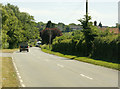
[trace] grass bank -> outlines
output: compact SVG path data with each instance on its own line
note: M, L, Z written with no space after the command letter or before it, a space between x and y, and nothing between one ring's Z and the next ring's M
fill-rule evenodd
M80 57L69 55L65 55L61 53L57 52L55 52L45 49L42 48L42 51L47 53L52 54L59 56L64 57L71 59L72 59L84 62L89 63L96 65L103 66L108 68L117 69L115 70L120 70L120 69L117 63L106 62L104 61L96 60L86 57Z
M2 60L2 87L19 87L20 85L16 72L12 62L12 58L10 57L2 57L0 60Z
M15 51L19 49L1 49L0 51L3 53L13 53Z
M1 71L0 72L2 76L0 76L0 80L2 81L2 87L11 87L11 89L14 87L16 88L14 89L18 89L18 88L20 85L20 83L16 73L15 69L13 65L12 58L10 57L0 57L0 63L1 67L0 65L0 70L3 70ZM19 49L3 49L1 50L0 51L3 53L12 53L17 50Z

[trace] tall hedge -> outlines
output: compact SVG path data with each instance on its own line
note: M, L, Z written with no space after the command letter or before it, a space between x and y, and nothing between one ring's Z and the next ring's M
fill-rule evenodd
M119 62L120 54L119 56L118 52L120 48L119 45L120 47L120 35L113 35L109 34L107 35L101 36L101 33L99 33L99 36L95 37L95 38L92 44L92 49L88 49L91 50L91 54L90 52L89 57L91 57L97 60L102 60L112 62L118 63ZM54 51L58 51L65 54L68 54L80 56L86 56L86 55L88 52L87 45L85 41L83 33L80 31L75 31L77 32L68 33L63 35L63 36L55 38L52 45L52 50ZM103 32L102 33L103 35Z

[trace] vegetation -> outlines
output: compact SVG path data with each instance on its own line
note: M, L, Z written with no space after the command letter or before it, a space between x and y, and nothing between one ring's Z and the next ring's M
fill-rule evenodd
M48 45L45 45L41 46L43 52L44 52L55 55L68 58L72 60L76 60L84 62L89 63L96 65L103 66L108 68L117 69L115 70L120 70L120 68L117 63L112 63L99 60L95 60L91 58L85 57L80 57L73 55L69 55L63 54L60 52L56 52L49 50L49 48ZM48 49L46 49L47 47Z
M102 28L102 23L100 22L98 26Z
M0 51L3 53L14 53L12 52L19 50L17 49L3 49L1 50Z
M38 27L39 32L45 29L46 28L46 24L42 22L37 22L39 23L35 23L37 24L37 29Z
M2 58L0 58L0 61L2 59L2 87L16 87L16 88L20 86L19 79L18 81L17 75L14 68L12 61L12 59L8 57L4 57Z
M95 26L94 27L92 22L90 22L91 17L88 17L88 22L86 26L86 19L84 18L80 20L82 27L83 25L83 30L78 30L64 34L63 36L57 37L53 40L53 43L50 49L52 50L50 51L59 52L65 55L71 55L79 57L84 57L93 58L94 60L93 62L88 62L91 63L95 64L97 61L98 65L100 60L101 61L113 63L119 64L119 61L120 55L118 55L118 51L120 47L120 33L119 35L115 35L107 30L103 32L96 27ZM49 49L49 48L44 46L44 48L45 48ZM86 59L83 61L87 61ZM94 63L93 63L94 61L96 62ZM101 63L100 65L102 65ZM105 64L106 66L106 63Z
M29 15L29 14L24 12L20 12L18 7L13 5L8 4L4 6L1 4L0 4L2 8L1 11L2 9L2 44L3 48L17 48L19 44L20 43L25 41L27 42L31 39L38 39L39 37L39 31L36 26L36 24L34 20L34 17Z
M45 29L40 32L40 36L42 40L42 44L49 44L50 43L51 44L53 40L56 36L61 36L62 34L62 32L57 28L55 28L55 25L50 21L48 21L48 22Z

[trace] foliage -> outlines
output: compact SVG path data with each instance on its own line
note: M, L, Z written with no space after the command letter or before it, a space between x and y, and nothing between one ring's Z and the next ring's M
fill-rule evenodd
M102 23L100 22L98 26L102 28Z
M47 28L45 29L40 32L40 36L42 39L42 44L47 44L52 43L53 39L57 36L61 36L62 34L62 33L59 29L55 28Z
M80 61L93 64L106 67L114 69L120 70L120 67L118 67L118 64L114 63L107 62L99 60L95 60L91 58L85 57L81 57L70 55L63 54L60 52L55 52L48 49L45 47L48 47L48 45L43 45L41 48L43 49L41 50L47 53L59 56L68 58L72 60L74 60L72 59Z
M64 26L64 32L71 32L72 31L69 25L65 25L67 26Z
M90 16L88 22L87 27L83 26L86 25L85 18L82 19L84 20L80 20L82 24L83 28L84 27L82 31L78 30L72 32L66 33L63 35L59 37L57 37L53 40L52 47L52 51L60 52L61 53L66 55L70 55L89 57L94 58L96 60L100 60L108 62L119 63L119 58L120 58L118 54L118 51L120 47L119 48L120 42L120 35L117 35L119 36L112 34L114 33L110 33L108 27L107 30L103 31L102 31L96 27L92 25L92 22L89 22L89 21L91 17Z
M102 60L104 61L117 63L119 62L118 58L120 58L118 54L118 51L120 47L119 48L120 42L120 35L117 35L119 36L109 34L104 36L103 35L102 37L100 32L98 36L94 38L92 45L93 49L88 49L92 51L90 53L88 52L87 45L85 41L85 37L83 32L81 31L75 31L67 34L64 34L64 35L60 37L56 37L53 42L52 47L52 51L55 51L65 54L80 56L88 57L88 56L85 55L88 54L89 53L89 58L90 57L95 59L98 60ZM105 33L103 32L105 35L106 33L105 31Z
M94 21L94 26L97 26L97 21Z
M27 13L23 12L20 12L18 7L13 5L10 5L8 2L8 4L4 6L2 4L2 35L3 33L2 37L3 47L4 48L10 47L8 48L14 48L18 47L19 43L26 41L28 42L31 39L35 39L39 38L39 32L37 28L36 29L36 24L35 24L33 16L31 16ZM7 47L6 46L6 44L8 44Z
M83 28L82 32L83 32L86 46L86 56L89 56L90 55L92 51L91 50L93 47L93 42L94 38L98 35L97 32L98 31L97 27L93 26L93 24L94 23L90 22L91 18L91 16L85 15L85 17L84 18L79 20L80 21Z
M46 28L46 24L42 22L35 23L37 24L37 27L39 30L40 31L44 30Z
M46 28L55 28L55 24L50 21L48 21L47 25L46 23Z

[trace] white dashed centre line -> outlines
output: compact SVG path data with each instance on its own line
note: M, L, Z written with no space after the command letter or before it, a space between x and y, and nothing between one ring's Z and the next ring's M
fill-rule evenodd
M83 74L79 74L83 77L85 77L92 80L94 79Z
M57 64L57 66L64 68L64 66L60 64Z

